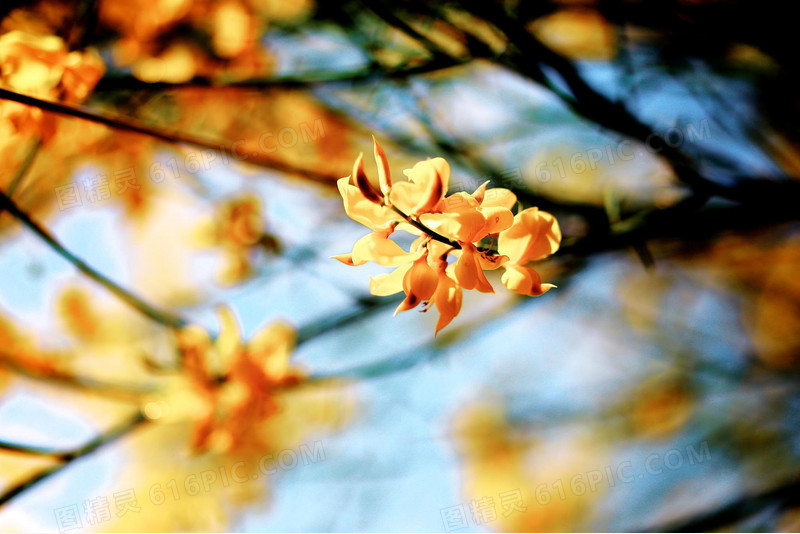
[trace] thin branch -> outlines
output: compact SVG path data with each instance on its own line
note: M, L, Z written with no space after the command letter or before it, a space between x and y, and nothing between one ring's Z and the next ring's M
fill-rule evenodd
M42 449L46 454L56 457L59 463L41 471L26 480L19 483L5 491L0 497L0 507L18 495L34 486L40 482L59 472L77 459L83 457L124 436L143 423L148 421L140 410L135 415L116 427L100 435L79 448L69 451L60 452L48 449Z
M0 192L0 209L5 209L25 226L38 236L57 253L73 265L85 275L105 288L124 302L147 317L157 322L173 328L182 328L187 324L185 320L172 313L159 309L136 296L94 269L69 251L46 230L34 221L23 211L4 193Z
M46 372L30 368L11 355L0 351L0 366L28 378L82 391L91 394L122 401L133 402L138 402L142 395L152 392L154 388L130 383L108 382L89 377L77 375L57 369Z
M107 116L75 106L43 100L0 88L0 98L20 103L64 116L85 120L118 130L141 134L172 144L182 144L222 152L236 156L241 154L237 147L242 143L220 140L214 141L197 137L179 132L167 132L135 122L125 118ZM300 169L273 159L266 161L262 159L250 162L284 173L299 175L310 180L330 184L339 177L310 170Z
M293 89L298 88L307 89L317 85L369 82L374 80L403 79L417 75L436 72L464 65L470 62L475 58L453 58L445 56L437 56L422 64L392 68L383 68L377 61L370 62L366 68L332 74L325 72L319 74L310 72L259 79L236 81L226 83L221 87L263 89L270 88ZM181 83L153 82L144 82L132 76L106 76L99 81L94 90L96 94L108 91L125 90L148 92L166 91L192 87L220 87L214 80L200 77Z
M20 186L25 176L32 165L41 146L41 138L37 138L22 163L6 189L6 193L10 198L19 186ZM0 213L3 211L0 207Z
M666 525L658 525L645 529L634 529L634 531L669 532L712 532L732 528L737 531L736 523L745 520L770 507L776 507L784 509L800 504L800 476L795 475L786 482L774 488L754 494L743 496L717 509L707 512Z

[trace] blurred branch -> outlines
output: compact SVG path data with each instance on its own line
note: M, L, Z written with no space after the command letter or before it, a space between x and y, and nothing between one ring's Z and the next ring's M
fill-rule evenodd
M105 288L124 302L147 317L157 322L173 328L181 328L186 325L186 321L174 314L157 308L141 299L97 271L69 251L46 230L34 221L23 211L4 193L0 192L0 209L5 209L25 226L32 231L63 258L72 264L85 275Z
M403 299L387 297L370 298L361 300L361 307L354 311L344 313L336 316L331 319L323 321L316 321L312 324L298 329L296 344L299 345L324 334L348 325L354 324L367 317L376 311L383 308L397 305Z
M634 529L635 530L657 532L708 532L732 529L737 530L736 522L745 520L766 509L773 508L784 509L800 505L800 477L794 476L787 482L777 487L748 496L744 496L717 509L666 525L657 525L644 530Z
M17 172L10 182L6 190L6 194L11 197L22 182L24 178L34 161L41 145L41 139L36 139L32 145L26 157L18 169ZM2 208L0 208L0 213L2 213Z
M448 69L470 63L475 58L455 58L439 55L422 64L392 68L386 68L376 61L371 61L365 68L353 71L337 72L305 73L250 80L227 82L222 87L228 87L262 89L269 88L294 89L308 89L318 85L335 84L346 82L360 82L379 81L389 79L405 79L417 75L430 73ZM95 94L117 90L154 92L172 90L188 87L221 87L214 80L203 78L195 78L185 83L144 82L130 75L104 76L93 89Z
M64 116L81 119L107 126L113 129L142 134L172 144L182 144L217 151L225 151L232 154L238 154L236 148L238 142L223 140L213 141L196 137L178 132L167 132L154 128L120 117L109 117L79 107L61 103L46 101L0 88L0 98L20 103ZM276 160L266 162L259 160L256 164L281 172L288 174L300 175L307 179L331 185L340 176L329 175L309 170L300 169Z
M36 448L7 444L5 448L14 452L31 452L35 454L44 454L48 456L54 456L59 463L43 470L28 479L13 486L0 495L0 507L18 495L60 471L69 465L75 460L85 456L107 445L124 436L141 424L148 421L138 409L134 416L108 431L100 435L83 446L73 450L60 452L52 449Z
M81 376L57 369L39 370L27 366L11 355L0 352L0 367L5 368L26 377L54 384L113 399L138 402L141 395L151 392L152 388L142 385L103 381L90 377Z

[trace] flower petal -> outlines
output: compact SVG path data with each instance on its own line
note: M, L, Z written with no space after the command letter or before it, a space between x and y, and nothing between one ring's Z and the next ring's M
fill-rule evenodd
M289 361L291 353L296 343L296 332L289 324L278 322L260 329L252 338L248 346L248 355L253 362L261 367L267 376L275 380L280 380L285 376L289 368Z
M380 205L383 203L383 199L380 193L371 183L365 173L363 163L363 153L360 153L354 164L353 171L353 175L355 178L356 185L364 197L371 202Z
M472 194L472 196L479 204L483 202L488 184L490 183L490 180L487 180L478 187Z
M498 253L508 255L512 263L523 264L545 258L558 250L561 239L561 232L557 221L553 215L533 207L522 211L514 217L514 222L510 227L499 234L498 243Z
M220 332L216 340L215 344L218 361L214 363L215 371L224 373L228 371L233 363L236 359L242 347L242 339L237 322L232 310L226 306L218 306L217 313L220 323Z
M436 291L432 299L440 315L436 327L435 334L449 324L460 311L462 304L463 293L461 288L443 271L439 273L439 280Z
M343 254L331 256L330 259L335 259L346 265L351 266L356 266L352 258L352 253L346 253L348 254Z
M351 177L344 177L337 181L338 188L343 200L344 209L347 215L355 221L371 229L376 230L384 228L390 222L399 218L393 211L384 207L378 205L366 199L358 188L350 183Z
M407 193L412 193L413 203L409 214L416 214L429 212L443 199L449 185L450 169L449 164L442 158L435 158L416 163L412 168L404 171L410 183L418 187L407 188Z
M491 207L482 207L481 211L486 221L486 225L482 232L485 234L496 234L509 228L514 223L514 216L509 208L497 206Z
M427 257L423 256L416 260L410 269L403 278L403 289L406 294L406 298L398 307L395 312L395 315L400 312L412 309L422 302L431 298L435 292L439 278L435 270L428 265Z
M484 273L479 263L477 248L471 243L461 243L462 247L461 255L455 265L455 276L458 283L465 289L476 289L481 292L490 293L494 292L492 287L486 278Z
M504 188L492 188L485 191L483 199L481 203L481 208L496 207L503 207L509 209L513 208L517 201L516 195L508 189Z
M481 212L476 209L475 210L450 213L421 214L419 218L420 222L432 230L454 240L468 242L473 242L482 238L486 234L480 235L485 225L486 220Z
M540 275L533 268L511 263L504 264L505 272L501 278L502 283L510 290L524 295L533 296L540 296L556 285L550 284L542 284Z
M379 182L380 188L383 195L388 201L392 185L390 170L387 158L385 153L373 135L374 149L374 157L377 165Z
M377 296L389 296L403 291L403 280L406 274L411 268L413 264L409 263L399 267L390 273L379 275L375 277L370 277L370 284L369 289L371 294Z
M473 210L480 207L480 203L470 194L463 192L458 192L444 198L437 207L442 211L447 212L455 212L469 210Z
M391 267L395 267L411 261L419 256L419 253L411 253L404 250L396 243L388 238L386 231L377 231L366 235L359 239L354 245L352 256L352 261L354 265L362 265L370 260L380 265Z

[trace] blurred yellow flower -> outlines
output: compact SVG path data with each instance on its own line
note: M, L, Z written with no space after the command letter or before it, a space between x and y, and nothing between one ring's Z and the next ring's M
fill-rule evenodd
M243 341L231 309L222 307L218 310L221 326L220 335L213 342L207 331L196 325L187 327L177 333L178 348L182 363L182 375L172 382L165 392L145 400L143 411L149 419L171 422L188 419L194 422L192 446L195 450L210 450L221 452L263 449L265 436L257 431L258 426L279 411L274 397L279 390L300 383L305 375L298 369L290 365L289 358L295 342L295 331L284 323L276 323L260 329L248 343Z
M63 40L56 35L37 35L14 29L0 36L0 87L16 92L42 99L78 103L86 98L105 72L105 64L97 53L91 50L69 52ZM36 136L48 142L55 133L55 119L40 109L4 100L0 104L0 119L10 122L12 133Z
M245 194L222 203L217 209L213 219L198 228L195 237L199 245L205 247L222 247L225 265L219 277L223 283L230 284L240 282L252 273L251 254L252 248L265 240L271 243L270 239L275 240L264 233L262 217L263 209L259 198L251 194Z

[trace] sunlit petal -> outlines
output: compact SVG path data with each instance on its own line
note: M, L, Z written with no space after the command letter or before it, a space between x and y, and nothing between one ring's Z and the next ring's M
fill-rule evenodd
M533 296L540 296L556 285L550 284L542 284L540 275L532 268L511 263L504 264L505 272L501 278L502 283L510 290L524 295Z
M379 275L375 277L370 277L370 294L377 296L389 296L403 291L403 280L406 274L411 268L413 264L409 263L399 267L390 273Z

